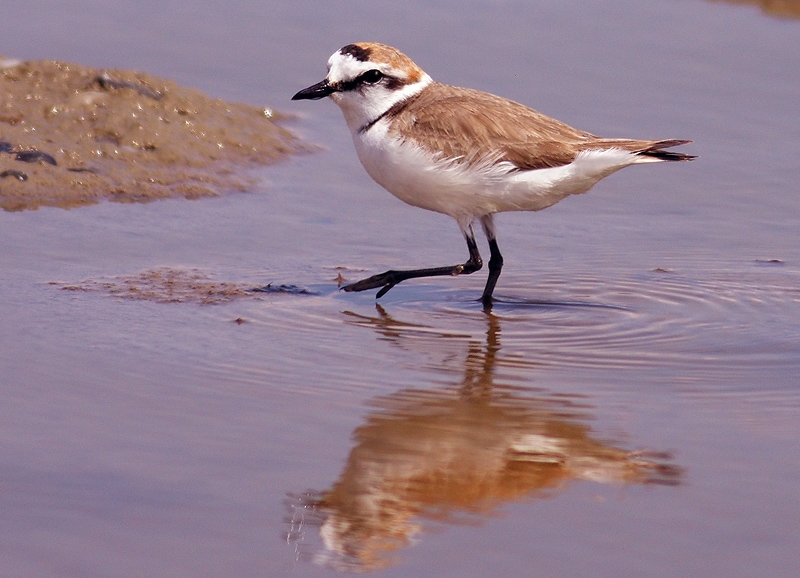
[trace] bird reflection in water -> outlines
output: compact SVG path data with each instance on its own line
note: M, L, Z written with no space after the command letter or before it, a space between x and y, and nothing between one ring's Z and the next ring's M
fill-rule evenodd
M586 424L588 407L580 396L553 395L541 390L510 385L504 378L495 383L497 365L520 369L525 362L504 360L499 354L500 320L489 312L485 343L447 335L432 335L432 339L468 342L462 378L449 385L405 390L372 401L374 409L354 432L355 445L338 480L327 491L290 496L287 538L300 556L340 570L367 571L388 567L397 561L397 551L411 544L424 529L424 521L454 524L477 524L504 503L530 498L553 496L573 479L606 483L679 485L683 471L665 453L626 451L592 437L592 429ZM377 318L347 313L350 322L373 327L386 338L401 345L404 338L425 328L393 320L379 305ZM308 529L318 526L322 551L308 553L300 547Z

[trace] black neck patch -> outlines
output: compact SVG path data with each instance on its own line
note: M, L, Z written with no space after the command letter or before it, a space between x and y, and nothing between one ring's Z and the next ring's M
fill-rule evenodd
M363 133L371 129L376 123L385 118L390 119L400 113L400 111L411 103L419 98L421 91L420 92L398 102L372 120L366 123L358 129L358 133Z
M364 62L368 61L371 53L371 49L364 48L355 44L350 44L341 48L339 52L343 55L347 54L359 61Z

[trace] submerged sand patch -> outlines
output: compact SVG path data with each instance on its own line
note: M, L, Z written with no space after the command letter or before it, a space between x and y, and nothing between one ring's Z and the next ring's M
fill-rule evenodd
M268 294L305 295L314 295L310 290L294 285L273 285L259 286L249 283L216 280L209 274L199 269L188 269L168 267L162 267L135 274L102 279L89 279L74 284L55 282L50 283L65 291L86 292L100 292L124 299L152 301L160 303L183 303L216 304L226 303L241 298L259 298Z
M13 61L0 58L0 208L7 210L35 209L40 206L72 207L96 203L105 199L121 202L142 202L171 197L192 199L248 190L256 181L247 174L246 168L270 163L307 148L277 121L286 119L267 108L227 102L148 74L126 70L103 70L57 61Z

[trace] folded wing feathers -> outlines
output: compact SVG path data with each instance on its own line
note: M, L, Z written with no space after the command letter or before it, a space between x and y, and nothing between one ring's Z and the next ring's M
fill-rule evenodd
M434 154L469 164L477 163L490 157L509 162L520 170L530 170L561 166L571 163L580 151L619 148L643 156L665 161L690 160L695 156L682 153L668 152L661 150L690 142L686 140L658 140L606 139L581 131L518 103L483 92L434 83L412 98L391 117L395 122L392 129L400 138L411 139Z

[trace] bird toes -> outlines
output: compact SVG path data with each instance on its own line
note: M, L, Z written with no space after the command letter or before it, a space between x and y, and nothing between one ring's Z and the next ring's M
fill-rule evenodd
M341 289L346 292L357 292L383 287L377 296L380 297L393 287L397 282L394 278L393 272L387 270L387 272L370 277L342 287Z
M396 285L396 283L392 282L384 285L376 295L376 299L380 298Z

